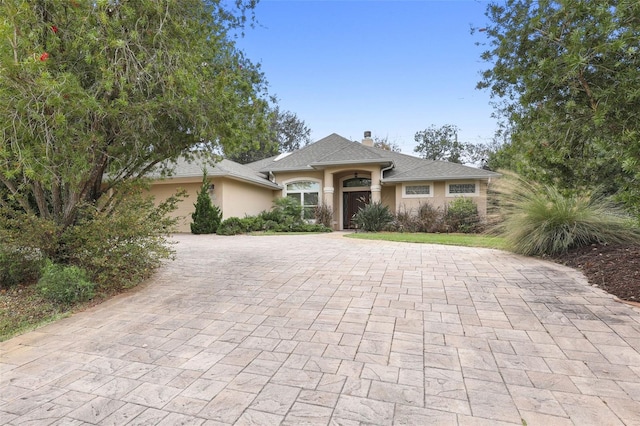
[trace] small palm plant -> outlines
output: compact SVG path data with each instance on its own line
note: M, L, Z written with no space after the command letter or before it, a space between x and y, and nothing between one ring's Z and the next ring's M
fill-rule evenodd
M526 255L555 255L564 253L571 249L595 243L615 244L640 242L640 229L634 224L633 219L608 198L589 192L582 193L574 192L567 195L554 186L530 182L516 175L506 173L496 184L499 203L495 230L504 237L508 248L515 252Z

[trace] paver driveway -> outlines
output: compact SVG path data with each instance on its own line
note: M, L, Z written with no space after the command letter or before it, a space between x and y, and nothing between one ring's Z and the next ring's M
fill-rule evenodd
M579 272L553 264L492 250L352 240L333 234L304 236L223 237L179 235L178 260L165 266L149 284L137 291L1 344L0 417L5 424L107 424L206 424L324 424L565 425L640 425L640 310L618 303L601 290L589 286Z

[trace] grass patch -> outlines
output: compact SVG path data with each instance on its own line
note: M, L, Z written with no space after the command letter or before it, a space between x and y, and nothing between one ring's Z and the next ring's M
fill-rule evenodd
M448 245L502 249L506 246L504 238L477 234L463 234L453 233L449 234L441 233L408 233L386 232L378 233L354 233L345 235L345 237L358 239L377 240L399 242Z

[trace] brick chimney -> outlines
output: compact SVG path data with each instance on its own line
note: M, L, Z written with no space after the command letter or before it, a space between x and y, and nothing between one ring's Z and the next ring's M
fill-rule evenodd
M371 131L365 131L364 133L364 137L362 141L362 145L373 147L373 140L371 137Z

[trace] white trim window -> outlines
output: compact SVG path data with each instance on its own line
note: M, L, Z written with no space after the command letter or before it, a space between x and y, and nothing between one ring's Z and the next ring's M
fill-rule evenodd
M432 183L428 182L416 182L418 183L402 184L402 198L418 198L433 197L433 187Z
M315 217L315 210L319 202L320 183L315 181L307 180L301 180L288 183L285 186L285 196L294 200L302 206L302 218L306 220L313 220Z
M446 197L472 196L479 196L479 181L465 181L463 182L446 182Z

